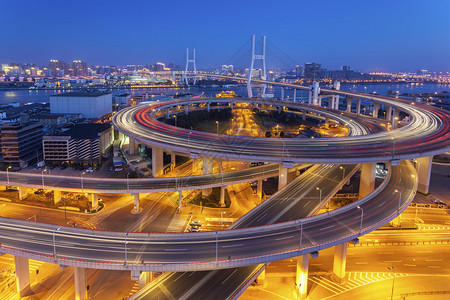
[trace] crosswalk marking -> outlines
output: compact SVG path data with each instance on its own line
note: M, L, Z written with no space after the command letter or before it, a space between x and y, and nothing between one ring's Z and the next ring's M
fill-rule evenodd
M329 279L329 277L321 275L311 275L308 279L311 283L316 284L329 291L333 293L332 297L337 295L362 286L381 281L386 280L392 279L395 275L391 273L377 272L348 272L348 278L345 284L340 284L336 283ZM398 277L402 277L409 276L409 274L403 273L396 273L395 276Z
M132 288L128 296L129 297L135 293L139 290L139 282L136 282Z

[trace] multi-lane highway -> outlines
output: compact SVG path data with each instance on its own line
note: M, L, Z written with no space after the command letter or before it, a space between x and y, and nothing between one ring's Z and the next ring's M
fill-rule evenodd
M7 185L50 189L54 188L61 189L65 191L82 192L111 193L134 193L167 192L185 190L190 190L223 186L247 182L277 176L279 170L279 166L274 164L269 164L240 170L204 175L156 178L121 179L113 178L102 178L50 175L9 172L0 172L0 184Z
M378 228L397 216L409 203L415 194L417 183L417 178L414 167L407 161L398 166L393 166L388 178L375 192L360 200L344 207L327 213L304 219L248 228L209 232L163 234L95 231L42 224L38 227L34 223L0 218L0 240L3 252L66 265L76 265L89 268L152 271L173 271L208 270L259 264L291 257L332 246L347 241ZM357 205L364 209L364 214L358 209ZM280 201L290 201L290 199L280 199Z
M242 228L289 221L295 219L301 219L312 215L324 204L357 169L356 165L342 165L347 176L343 177L343 171L340 166L320 165L315 165L296 179L284 189L258 206L231 225L228 229ZM256 265L217 271L199 272L165 273L162 278L136 293L131 299L202 299L206 298L231 299L244 290L264 265ZM322 200L317 190L317 187L322 189ZM218 288L217 283L223 283Z
M349 137L305 139L267 138L221 135L183 129L168 125L158 121L157 116L159 111L182 105L196 105L207 102L221 103L232 102L245 102L264 105L282 106L297 111L307 111L318 110L317 113L324 114L324 110L303 104L277 100L255 99L198 99L171 101L162 103L148 103L122 110L113 119L114 124L122 133L135 138L142 143L193 155L215 157L223 159L254 161L309 163L349 163L372 162L409 159L441 153L450 147L450 113L428 106L419 105L404 101L385 97L330 90L343 95L350 95L392 106L399 110L407 112L411 120L409 124L396 130L367 135L357 135ZM336 110L334 115L330 113L330 117L345 113Z

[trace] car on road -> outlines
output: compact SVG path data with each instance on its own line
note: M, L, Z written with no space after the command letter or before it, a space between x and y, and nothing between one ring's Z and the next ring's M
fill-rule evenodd
M200 228L196 227L190 227L188 230L188 232L199 232L202 230Z
M193 220L195 221L191 221L190 225L191 227L200 226L198 227L202 226L202 224L201 220Z

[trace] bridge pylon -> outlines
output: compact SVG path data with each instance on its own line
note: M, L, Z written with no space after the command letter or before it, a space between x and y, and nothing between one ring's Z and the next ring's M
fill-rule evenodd
M187 48L186 51L186 62L185 71L182 78L182 82L185 82L186 85L189 86L188 79L188 74L189 64L192 63L193 67L194 80L193 84L195 85L197 76L196 75L197 73L195 55L195 48L193 49L192 58L189 58L189 48Z
M262 37L262 50L261 54L255 54L255 37L254 33L251 37L251 62L248 74L247 87L248 97L251 98L253 97L252 87L257 87L261 88L261 97L263 97L265 93L266 85L264 84L253 84L252 81L253 70L254 66L255 60L260 60L261 62L262 68L262 72L261 79L265 80L267 79L266 72L265 55L266 41L266 37L264 34Z

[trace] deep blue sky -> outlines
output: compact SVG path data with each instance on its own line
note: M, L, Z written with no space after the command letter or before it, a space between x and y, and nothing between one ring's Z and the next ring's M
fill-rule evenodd
M81 58L91 64L146 64L158 61L182 63L186 47L196 48L198 64L202 66L217 66L227 61L254 32L258 36L265 34L267 38L299 63L314 61L329 69L338 68L342 65L349 65L354 69L363 71L376 70L411 71L421 68L437 71L450 71L450 1L444 0L425 1L421 0L331 1L322 0L294 1L196 0L173 1L135 0L124 1L82 0L69 1L37 0L10 1L1 1L0 63L13 62L34 62L45 65L52 58L68 61Z

